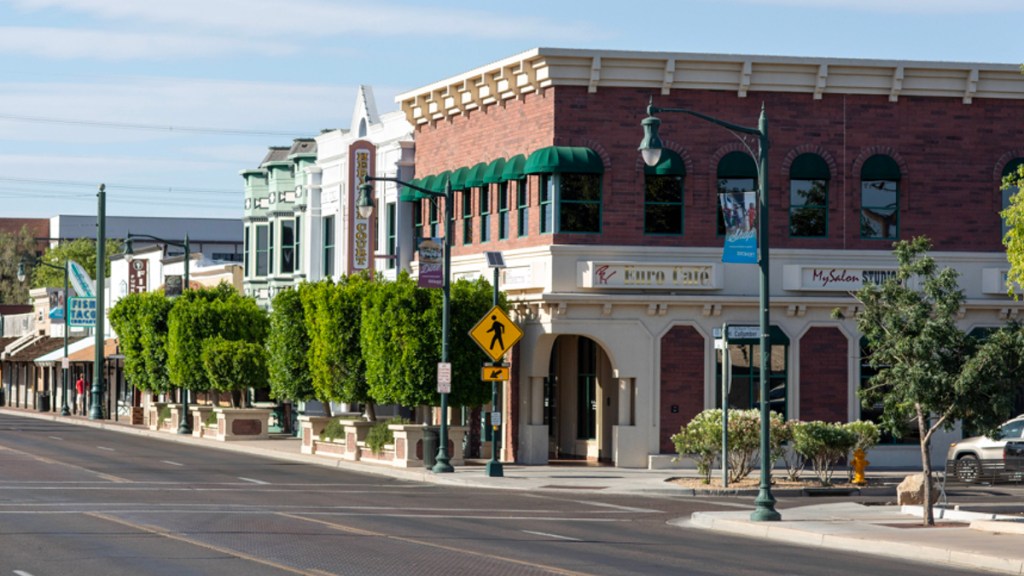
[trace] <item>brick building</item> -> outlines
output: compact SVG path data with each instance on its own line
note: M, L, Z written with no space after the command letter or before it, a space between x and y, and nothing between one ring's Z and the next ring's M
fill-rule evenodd
M507 264L501 279L513 316L527 334L514 351L512 383L504 389L506 458L529 464L564 457L607 460L626 467L661 467L675 454L669 437L701 410L720 405L721 356L714 339L723 324L758 324L758 266L722 263L723 235L719 191L756 190L756 141L743 139L714 124L680 114L661 115L665 155L655 168L646 167L637 151L646 104L693 109L736 124L754 127L764 106L771 140L768 171L771 247L771 406L792 418L835 421L874 417L857 400L856 391L866 377L851 291L893 272L892 240L929 235L939 264L958 269L967 300L960 323L967 330L996 327L1017 316L1021 305L1006 296L1003 281L1008 266L1001 244L1000 210L1009 197L998 189L1003 175L1024 159L1018 124L1024 109L1024 79L1015 65L571 50L540 47L403 94L397 100L415 131L415 183L439 188L450 178L455 191L453 275L490 277L482 252L501 251ZM757 340L731 342L729 405L742 408L758 406ZM914 464L919 456L915 438L873 449L870 458L875 465ZM412 223L417 235L439 235L438 216L444 209L423 199ZM398 199L378 193L379 215ZM387 253L386 236L379 233L377 253ZM945 440L935 439L936 459L941 461Z

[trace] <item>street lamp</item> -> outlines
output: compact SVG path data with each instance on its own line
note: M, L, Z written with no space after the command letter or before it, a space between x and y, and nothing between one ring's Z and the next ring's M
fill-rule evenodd
M393 182L426 195L432 198L443 198L445 202L445 227L443 261L443 280L442 289L443 299L442 322L442 340L441 363L449 363L450 319L450 280L451 276L450 261L453 208L453 196L450 180L446 180L443 193L430 190L390 177L378 177L366 175L363 183L359 187L358 210L361 217L368 218L372 215L374 207L372 194L373 186L369 181L384 181ZM436 473L449 473L454 471L448 452L448 392L441 392L441 419L439 443L435 466L431 470Z
M181 243L164 239L150 235L142 234L133 234L129 232L126 238L124 253L126 261L131 262L134 255L132 244L133 239L146 239L165 244L180 247L185 250L184 267L184 281L183 292L188 289L190 284L189 271L189 267L191 252L187 233ZM181 387L182 406L182 410L179 420L178 434L186 435L192 435L192 429L189 416L189 392L187 388Z
M766 116L763 104L757 128L733 124L692 110L680 108L661 108L649 103L646 116L641 123L645 134L638 149L647 165L652 167L658 164L663 146L657 131L661 122L654 114L661 113L681 113L691 115L725 128L735 133L754 135L758 138L759 149L758 160L758 192L759 200L758 219L759 237L757 252L760 275L759 299L760 363L759 385L760 391L760 486L751 520L758 521L779 521L782 515L773 508L776 501L771 492L771 473L768 389L768 378L770 366L769 276L768 181L768 160L769 142ZM725 397L723 399L723 410L727 409Z
M58 270L63 270L64 278L63 309L64 324L63 337L64 353L62 361L62 378L61 393L62 397L61 412L61 416L69 416L70 414L67 403L67 373L69 316L68 309L69 279L68 269L70 265L65 258L64 266L58 266L37 259L34 263ZM26 278L25 262L21 261L18 265L17 272L17 278L19 282L24 282Z

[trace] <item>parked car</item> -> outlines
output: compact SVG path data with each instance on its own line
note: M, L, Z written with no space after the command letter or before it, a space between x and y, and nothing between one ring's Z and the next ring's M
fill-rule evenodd
M1017 474L1024 473L1024 441L1009 441L1004 449L1005 470L1009 473Z
M984 477L997 476L1005 470L1005 448L1010 441L1018 441L1024 439L1024 413L1001 425L995 438L984 436L975 436L951 443L947 455L947 466L959 481L970 483L978 481Z

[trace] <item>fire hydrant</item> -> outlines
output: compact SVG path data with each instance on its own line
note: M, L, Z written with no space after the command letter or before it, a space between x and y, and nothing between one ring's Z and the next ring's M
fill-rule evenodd
M864 485L867 483L864 475L864 471L870 463L865 457L865 452L861 449L855 449L853 455L853 460L852 465L854 472L852 483L858 485Z

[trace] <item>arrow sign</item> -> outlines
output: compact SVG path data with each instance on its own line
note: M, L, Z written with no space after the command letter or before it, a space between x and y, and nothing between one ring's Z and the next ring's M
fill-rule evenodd
M507 366L492 366L486 365L482 367L481 375L481 379L486 382L498 382L510 380L510 368Z

